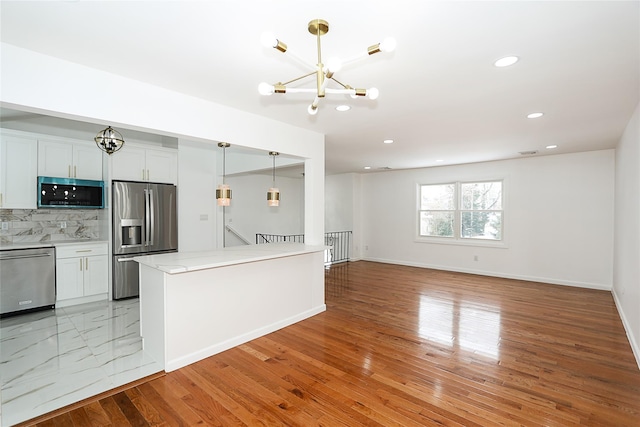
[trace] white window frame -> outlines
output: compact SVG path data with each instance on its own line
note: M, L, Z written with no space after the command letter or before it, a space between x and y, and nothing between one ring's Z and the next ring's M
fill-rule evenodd
M430 243L456 245L492 247L507 248L507 213L506 178L488 178L486 179L433 182L424 182L416 183L416 212L415 241L419 243ZM462 209L462 199L461 188L462 184L484 183L485 182L501 182L502 186L501 232L501 240L461 237L461 220L462 212L470 212ZM453 236L422 236L420 233L421 221L421 190L422 186L435 185L449 185L451 184L455 185L454 196L454 231Z

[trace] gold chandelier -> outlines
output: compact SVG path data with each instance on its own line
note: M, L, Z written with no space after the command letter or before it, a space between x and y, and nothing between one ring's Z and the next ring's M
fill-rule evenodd
M119 150L124 146L125 142L121 134L110 126L107 127L107 128L98 133L94 139L98 148L110 155L115 152Z
M274 93L315 93L315 98L307 109L310 115L317 114L319 101L327 94L342 94L349 95L354 98L367 96L370 100L377 99L379 95L378 89L374 87L368 89L354 88L347 84L343 84L335 78L334 74L340 70L342 66L348 62L352 62L364 56L369 56L379 52L390 52L395 49L396 41L392 38L386 38L382 42L368 47L367 52L356 56L344 62L337 58L328 59L326 67L322 61L320 37L329 31L329 25L327 21L320 19L314 19L308 23L308 31L317 38L317 63L314 67L290 52L288 54L312 69L309 73L285 82L279 82L272 85L264 82L259 85L258 90L261 95L270 95ZM262 44L267 47L271 47L283 53L287 52L288 46L270 33L264 33L262 37ZM291 88L286 85L314 75L316 76L316 88ZM336 89L327 87L330 79L340 86Z

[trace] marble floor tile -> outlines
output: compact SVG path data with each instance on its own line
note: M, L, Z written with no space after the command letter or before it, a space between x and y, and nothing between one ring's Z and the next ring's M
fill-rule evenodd
M139 327L139 299L121 301L105 301L25 314L0 320L0 381L1 385L0 408L0 426L10 426L149 375L162 371L162 367L142 351Z

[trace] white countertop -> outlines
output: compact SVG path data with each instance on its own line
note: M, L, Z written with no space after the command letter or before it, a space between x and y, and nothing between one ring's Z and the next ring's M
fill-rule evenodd
M306 245L299 243L273 243L271 244L264 244L230 247L214 251L180 252L135 257L134 260L141 264L154 268L169 274L175 274L239 264L266 260L271 259L324 251L327 247L323 246Z

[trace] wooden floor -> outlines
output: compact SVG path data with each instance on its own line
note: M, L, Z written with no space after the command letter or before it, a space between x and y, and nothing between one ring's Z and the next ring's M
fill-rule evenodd
M261 338L147 382L119 390L37 424L41 426L114 426L179 425L392 426L435 425L458 426L520 425L529 426L579 425L640 426L640 374L610 293L606 292L359 261L331 267L326 276L326 312Z

